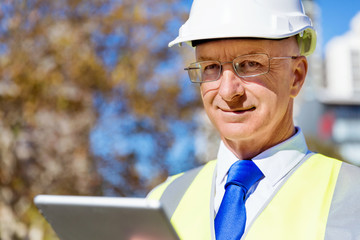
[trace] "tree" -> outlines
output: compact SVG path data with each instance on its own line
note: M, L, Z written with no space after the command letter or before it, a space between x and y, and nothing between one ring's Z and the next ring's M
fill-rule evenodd
M179 82L182 75L178 71L184 60L176 56L164 46L174 34L173 28L184 16L186 5L172 1L145 0L137 1L73 0L51 1L42 0L14 1L9 0L1 3L0 22L0 130L0 238L4 240L11 239L51 239L52 235L32 203L33 196L40 193L56 194L101 195L105 193L116 195L138 195L144 193L168 174L168 166L166 159L178 135L187 134L195 127L193 112L199 105L199 101L188 86ZM102 151L98 144L108 144L91 134L95 124L100 123L109 116L120 122L111 122L112 130L119 126L120 140L129 137L134 147L123 150L121 145L107 146ZM151 166L152 173L149 178L142 175L144 158L141 144L150 143L145 166ZM189 149L186 163L189 167L197 163ZM108 177L107 169L112 169L114 177ZM104 126L98 124L96 129L98 134ZM90 143L90 134L92 137L92 149Z

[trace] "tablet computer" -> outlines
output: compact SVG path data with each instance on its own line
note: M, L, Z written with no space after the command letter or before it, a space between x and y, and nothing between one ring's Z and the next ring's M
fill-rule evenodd
M179 239L159 201L137 198L101 197L73 196L43 195L39 195L35 197L34 202L42 214L52 227L61 240L107 240L122 239L127 240L144 239L173 240Z

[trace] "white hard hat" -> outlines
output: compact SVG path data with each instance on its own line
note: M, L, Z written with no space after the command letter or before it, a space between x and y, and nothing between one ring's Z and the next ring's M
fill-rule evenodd
M196 40L249 37L256 38L277 39L286 38L291 36L298 35L299 46L301 47L301 54L306 56L311 54L315 50L316 42L316 34L310 19L305 13L301 0L194 0L190 13L189 18L179 30L179 35L176 39L169 43L169 47L185 42L191 45L192 41Z

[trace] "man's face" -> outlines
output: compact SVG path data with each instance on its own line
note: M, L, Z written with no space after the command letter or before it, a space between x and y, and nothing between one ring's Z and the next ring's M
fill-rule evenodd
M299 92L305 77L306 73L300 76L297 72L299 61L307 62L303 56L298 59L272 59L270 62L270 71L263 75L247 78L241 78L236 75L231 64L224 64L222 73L218 81L210 82L201 84L200 88L204 107L208 116L219 132L223 140L228 141L255 141L258 139L264 141L267 137L269 142L278 138L285 131L289 131L290 128L294 129L292 115L293 99ZM196 47L196 57L197 61L211 60L218 60L222 62L232 61L236 57L242 55L256 53L266 53L271 57L298 56L298 50L296 42L294 38L290 38L283 40L235 39L210 41L201 44Z

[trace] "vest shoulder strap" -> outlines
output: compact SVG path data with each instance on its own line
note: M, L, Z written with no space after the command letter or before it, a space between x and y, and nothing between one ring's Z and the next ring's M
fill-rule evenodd
M148 194L147 198L152 199L158 200L161 202L168 217L171 218L173 215L182 198L185 194L189 187L201 170L211 167L215 162L215 160L204 165L190 170L170 177L163 183L158 186L154 189Z
M356 166L345 163L343 163L340 170L329 213L325 237L326 240L347 239L360 239L360 229L359 225L360 221L360 168Z
M204 166L201 166L194 169L188 171L184 173L180 176L173 180L167 187L164 191L160 199L159 199L163 206L166 212L170 218L172 217L177 207L186 191L200 171L202 170Z
M149 194L149 198L160 200L177 233L178 233L181 239L197 240L202 239L211 239L211 224L214 220L211 220L211 193L214 170L216 165L216 160L209 162L203 166L194 169L173 177L158 187Z

